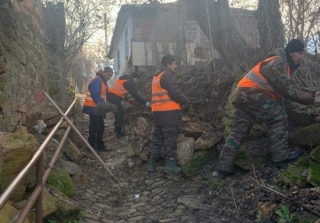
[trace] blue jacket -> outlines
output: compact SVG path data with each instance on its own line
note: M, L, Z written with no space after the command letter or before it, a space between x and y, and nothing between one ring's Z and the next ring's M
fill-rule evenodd
M98 104L99 103L105 103L105 102L101 97L101 80L100 78L96 78L90 82L88 88L91 94L92 99ZM82 112L88 114L99 116L103 118L106 118L105 113L96 111L96 109L92 107L87 106L83 106Z

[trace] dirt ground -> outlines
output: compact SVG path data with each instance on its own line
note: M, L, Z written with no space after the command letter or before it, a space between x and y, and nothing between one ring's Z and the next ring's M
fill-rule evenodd
M82 177L74 178L76 190L75 200L81 202L83 211L81 221L91 223L103 222L110 223L140 222L145 223L151 222L194 223L225 222L229 223L278 222L292 222L307 223L316 222L319 217L320 207L319 199L320 195L319 188L300 189L295 187L280 186L276 184L276 178L286 167L278 168L268 164L263 168L248 172L239 170L234 176L221 180L212 177L212 172L216 167L218 157L212 157L210 162L201 173L192 179L187 179L182 175L170 175L163 173L164 160L159 160L157 164L156 172L150 174L146 170L146 162L137 157L126 158L126 146L131 142L126 139L118 140L113 131L113 114L108 114L105 124L106 129L104 138L107 146L112 148L112 152L98 153L122 184L122 204L119 205L119 201L116 184L90 152L86 149L84 144L77 137L73 137L73 141L85 155L80 164L83 171ZM75 124L86 138L88 134L88 116L80 112L81 106L76 106ZM283 218L275 211L282 212Z

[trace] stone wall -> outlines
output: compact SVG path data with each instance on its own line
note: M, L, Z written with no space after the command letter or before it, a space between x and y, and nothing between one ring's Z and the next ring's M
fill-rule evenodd
M64 98L65 90L62 86L65 82L63 72L63 55L59 52L63 51L64 31L64 20L55 20L59 12L63 11L63 5L49 6L50 11L42 5L41 0L26 0L22 1L13 0L0 2L0 131L12 132L20 125L29 125L32 119L41 119L41 111L50 107L49 103L42 93L46 90L55 100L61 103L61 98ZM64 15L60 13L60 17L64 17Z

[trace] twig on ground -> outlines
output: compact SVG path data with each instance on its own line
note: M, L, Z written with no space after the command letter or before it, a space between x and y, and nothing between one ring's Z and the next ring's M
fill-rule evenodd
M231 188L231 191L234 204L237 212L238 212L238 208L236 203L234 195L233 188Z
M293 201L287 196L277 191L276 191L269 187L263 185L256 180L252 178L251 179L253 180L260 186L264 188L285 198L290 202L296 205L298 205L302 207L306 210L319 217L320 217L320 213L312 209L305 205L298 202Z
M256 170L254 165L255 164L251 163L252 164L252 168L254 175L254 176L257 182L258 181L259 181L256 174ZM266 186L264 182L263 181L262 179L261 181L264 187L265 186Z

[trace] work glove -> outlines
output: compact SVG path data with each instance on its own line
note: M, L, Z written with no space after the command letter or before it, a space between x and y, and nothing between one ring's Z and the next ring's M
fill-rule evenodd
M151 106L150 102L146 102L145 105L146 107L150 108Z
M315 95L314 104L312 104L316 107L320 107L320 92L316 92Z
M134 99L130 99L126 102L128 102L130 106L134 106L135 104L135 103Z
M105 103L98 103L95 109L100 112L105 112L103 113L110 112L116 113L118 111L117 107L114 104L107 102Z

